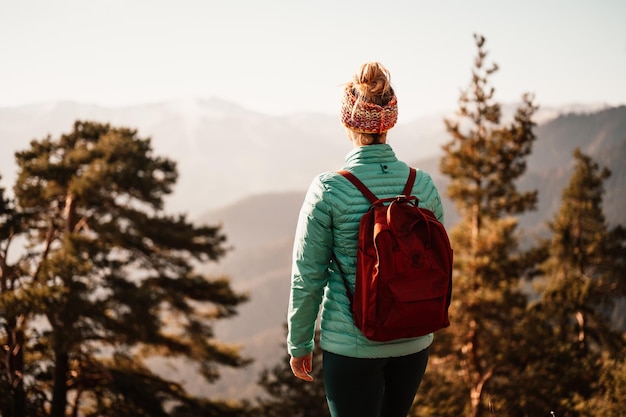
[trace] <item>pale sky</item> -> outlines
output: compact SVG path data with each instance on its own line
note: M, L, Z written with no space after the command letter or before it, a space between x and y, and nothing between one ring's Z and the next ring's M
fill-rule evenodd
M626 104L626 0L535 0L515 1L493 0L377 0L171 0L0 0L0 107L64 100L111 106L149 103L173 99L214 98L230 101L250 110L276 115L302 111L337 114L341 87L364 61L378 60L389 68L399 101L400 121L455 108L460 90L468 85L475 51L473 32L486 36L490 60L498 63L501 69L492 79L499 102L516 102L524 92L535 93L537 104L547 106L580 103Z

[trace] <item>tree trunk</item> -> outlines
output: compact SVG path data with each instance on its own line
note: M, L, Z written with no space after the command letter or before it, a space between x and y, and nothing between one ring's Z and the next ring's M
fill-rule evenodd
M470 417L479 417L482 413L482 395L484 386L491 377L494 371L493 366L486 370L481 366L480 357L480 349L479 326L477 320L470 320L470 330L467 336L467 341L465 346L466 354L468 357L468 366L469 380L471 385L470 390Z
M65 417L65 411L67 404L67 378L69 367L69 356L67 352L59 349L55 349L56 352L55 357L55 362L53 386L53 393L50 417Z
M483 389L485 384L491 377L493 373L493 367L483 374L479 376L479 379L471 389L470 394L471 417L479 417L482 413L482 397Z
M55 344L55 363L53 379L53 393L50 417L65 417L67 405L67 379L69 371L69 355L63 343L60 339L63 333L58 330L54 332L56 337ZM65 226L67 233L71 232L74 215L74 200L72 194L68 194L66 198L64 214L66 220Z
M480 226L480 209L481 211L480 205L477 203L473 205L472 210L471 235L471 253L474 258L477 252L478 244L478 238Z
M575 315L577 323L578 329L578 340L579 348L581 352L586 352L585 326L585 320L583 312L579 310Z
M23 331L18 324L18 318L9 316L6 320L5 329L7 337L5 348L5 355L4 360L6 368L8 380L10 387L10 395L12 399L12 405L9 410L2 410L3 416L10 417L25 417L25 407L26 401L23 382L24 366L23 350L25 337Z

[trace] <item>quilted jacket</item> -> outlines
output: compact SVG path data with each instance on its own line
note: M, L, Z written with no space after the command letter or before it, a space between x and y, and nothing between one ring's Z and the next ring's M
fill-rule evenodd
M345 287L338 268L333 268L332 258L334 253L353 292L354 289L359 221L371 204L349 181L336 172L325 172L314 178L308 190L300 212L294 240L291 285L288 313L288 328L287 347L291 356L300 357L312 352L317 320L320 316L320 343L322 349L340 355L362 358L377 358L409 355L427 348L433 340L432 334L416 338L402 339L389 342L376 342L368 340L354 324ZM391 146L386 144L355 147L346 157L344 169L353 173L379 198L393 197L401 193L408 177L409 169L407 164L398 160ZM429 174L418 169L413 191L419 200L419 205L433 211L438 219L443 223L443 209L440 196Z

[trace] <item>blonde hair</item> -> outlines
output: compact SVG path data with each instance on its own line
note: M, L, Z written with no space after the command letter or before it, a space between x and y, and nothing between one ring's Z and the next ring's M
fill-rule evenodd
M385 106L393 98L395 94L390 82L390 73L380 62L369 62L362 65L357 73L353 76L353 80L347 84L357 97L357 103L363 101L375 104L379 106Z
M351 81L345 84L344 98L342 105L342 122L350 131L351 140L357 138L362 145L367 145L375 143L386 143L386 131L393 127L397 120L397 99L393 88L391 84L389 71L379 62L369 62L362 65Z

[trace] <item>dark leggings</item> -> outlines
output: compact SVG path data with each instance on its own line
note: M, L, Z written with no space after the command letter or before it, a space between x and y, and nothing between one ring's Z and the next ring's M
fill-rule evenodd
M323 351L323 376L327 399L330 411L332 417L406 417L412 405L415 395L423 377L428 360L428 348L420 352L406 356L391 358L369 359L347 357Z

